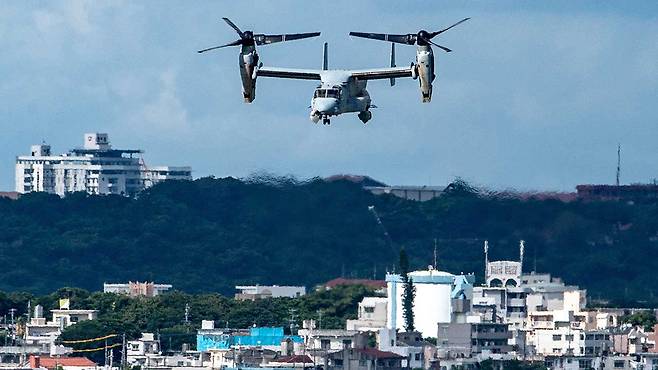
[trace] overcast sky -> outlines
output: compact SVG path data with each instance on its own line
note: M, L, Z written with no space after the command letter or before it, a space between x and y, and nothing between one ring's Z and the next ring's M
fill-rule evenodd
M243 177L260 170L303 178L341 173L365 174L390 184L443 185L457 176L495 189L548 190L570 191L579 183L613 183L615 176L617 142L622 144L622 183L650 181L658 176L658 1L443 2L435 1L166 1L148 1L3 1L0 11L0 190L14 190L14 156L27 153L30 145L45 140L58 154L81 144L84 132L108 132L114 148L142 148L147 165L192 165L195 177L211 175ZM422 105L416 80L400 80L393 89L386 81L371 81L367 87L376 106L372 120L364 126L353 113L333 118L329 127L311 123L308 108L316 82L259 78L255 103L242 103L237 47L199 55L195 50L232 41L238 36L220 20L226 15L242 28L264 33L322 31L322 37L262 47L258 49L265 66L320 68L322 43L328 41L330 68L364 68L388 65L389 44L347 37L349 31L411 33L423 28L434 31L468 16L473 19L434 39L455 51L447 54L435 49L438 74L431 103ZM397 65L407 65L415 57L415 47L398 46Z

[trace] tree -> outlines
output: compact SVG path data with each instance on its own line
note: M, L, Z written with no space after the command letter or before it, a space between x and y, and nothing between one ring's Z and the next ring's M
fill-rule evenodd
M415 294L416 290L412 279L409 275L409 264L408 257L404 248L400 250L399 262L400 268L400 274L403 286L402 305L405 331L410 332L415 330L414 321L414 315L413 310Z

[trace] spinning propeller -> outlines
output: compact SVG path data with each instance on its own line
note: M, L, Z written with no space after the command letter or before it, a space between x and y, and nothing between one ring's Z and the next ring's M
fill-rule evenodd
M424 46L431 44L447 52L451 52L452 50L446 47L437 44L430 40L434 37L466 21L471 18L464 18L464 19L444 29L434 32L430 32L423 30L421 30L414 34L408 34L404 35L394 34L369 33L357 32L350 32L349 35L359 37L404 44Z
M200 53L230 46L242 46L265 45L279 42L296 40L301 39L319 36L321 32L305 33L283 34L268 35L266 34L255 34L251 31L242 31L229 19L224 17L223 20L232 28L233 28L240 37L239 39L230 43L197 51Z

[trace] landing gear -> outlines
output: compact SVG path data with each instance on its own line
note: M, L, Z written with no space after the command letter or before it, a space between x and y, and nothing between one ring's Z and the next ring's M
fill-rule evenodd
M330 118L329 120L328 116L324 116L326 117L323 117L323 124L326 125L330 125Z
M363 111L358 114L358 118L365 124L372 118L372 114L370 111L366 110L367 111Z

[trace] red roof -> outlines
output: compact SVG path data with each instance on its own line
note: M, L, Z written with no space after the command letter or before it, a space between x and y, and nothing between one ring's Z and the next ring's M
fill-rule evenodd
M393 359L404 358L404 357L392 352L382 351L375 348L362 348L360 349L355 349L359 352L366 355L366 356L373 357L377 359Z
M325 287L329 288L333 288L337 286L344 285L363 285L371 288L378 289L385 288L387 285L385 281L383 280L359 279L355 279L337 278L324 283Z
M61 357L59 358L47 356L38 356L30 355L30 364L32 368L45 367L43 368L54 369L58 366L89 367L95 367L98 365L96 363L84 357Z

